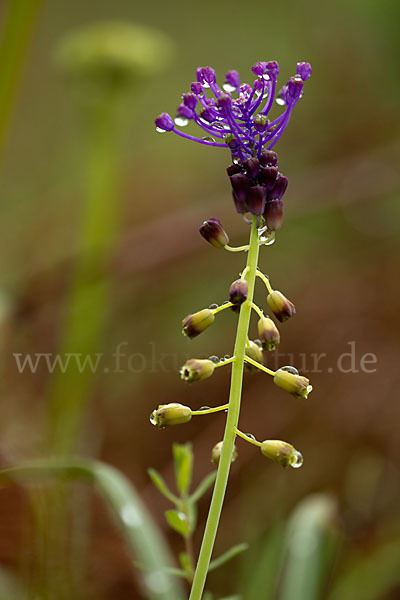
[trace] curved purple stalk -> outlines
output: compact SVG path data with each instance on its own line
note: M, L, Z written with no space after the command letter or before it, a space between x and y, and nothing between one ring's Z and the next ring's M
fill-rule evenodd
M182 132L175 127L172 130L173 132L182 137L202 144L210 146L227 148L230 147L226 144L220 144L215 142L211 142L197 138L188 134L186 134Z

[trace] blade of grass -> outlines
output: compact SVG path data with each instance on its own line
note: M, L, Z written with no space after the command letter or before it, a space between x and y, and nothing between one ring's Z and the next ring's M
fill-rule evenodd
M165 540L145 508L136 491L128 479L113 467L96 460L74 458L66 459L42 459L26 463L0 471L0 486L18 482L23 485L40 482L65 481L83 480L92 484L103 499L113 519L119 527L132 556L138 558L147 570L141 579L146 596L151 600L181 600L183 596L182 589L177 580L164 571L164 567L168 568L172 561Z

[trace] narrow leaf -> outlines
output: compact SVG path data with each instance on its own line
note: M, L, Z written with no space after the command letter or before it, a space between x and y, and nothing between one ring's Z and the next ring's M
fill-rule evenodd
M177 488L180 494L184 496L187 494L190 486L192 477L193 459L192 445L190 443L184 444L175 444L173 446L173 455Z
M185 552L181 552L179 555L179 561L182 567L186 573L192 574L193 570L193 569L189 555Z
M247 550L249 546L245 542L234 546L223 554L217 558L212 561L209 566L209 571L215 570L239 554Z
M174 504L179 504L180 500L170 491L167 485L162 477L159 472L154 469L148 469L148 474L150 478L159 491L169 500Z
M137 557L146 567L147 573L143 576L142 581L146 597L152 600L181 600L183 596L183 590L178 580L165 573L161 565L168 565L172 562L167 545L161 533L150 516L137 493L128 479L116 469L99 461L88 459L54 459L50 458L27 462L15 467L0 470L0 485L5 485L17 482L25 485L30 483L49 482L55 479L64 481L81 479L93 484L96 490L102 498L112 517L120 529L132 557Z
M191 495L189 499L190 502L195 503L203 496L214 483L217 475L217 471L212 471L202 480L196 489Z
M190 530L189 525L184 514L175 510L167 510L165 514L166 519L171 528L177 532L184 537L188 535Z

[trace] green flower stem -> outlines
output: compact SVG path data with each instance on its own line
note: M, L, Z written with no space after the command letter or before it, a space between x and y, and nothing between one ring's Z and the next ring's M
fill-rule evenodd
M251 306L254 311L258 314L260 318L263 318L265 316L260 308L253 302L251 302Z
M228 245L225 245L224 248L225 249L231 252L238 252L245 251L249 250L249 246L247 245L242 246L238 247L232 247Z
M272 288L268 277L267 277L262 273L259 271L257 271L257 277L259 277L264 283L269 293L271 293L273 292L273 288Z
M221 367L231 363L235 362L235 358L234 356L230 358L223 361L219 363L215 364L215 368Z
M217 313L222 311L233 306L233 303L229 302L227 302L219 306L211 311L213 315L217 314Z
M39 10L43 0L11 0L1 34L0 51L0 62L1 66L0 75L0 155L3 149L6 131L14 106L26 54Z
M235 360L232 369L229 405L223 443L218 470L209 512L189 600L201 600L213 549L221 513L230 470L232 456L239 417L244 366L245 350L251 314L251 303L253 299L259 251L257 223L257 217L253 217L247 263L248 298L241 306L237 330L234 353Z
M275 371L272 370L268 368L247 356L245 356L244 360L250 364L254 366L272 376L275 376Z
M224 404L226 405L223 405L205 410L192 411L192 415L199 415L210 414L224 410L226 410L229 408L229 404Z
M258 446L256 447L261 447L261 443L256 440L249 437L238 429L236 428L235 430L237 435L246 441L252 444Z

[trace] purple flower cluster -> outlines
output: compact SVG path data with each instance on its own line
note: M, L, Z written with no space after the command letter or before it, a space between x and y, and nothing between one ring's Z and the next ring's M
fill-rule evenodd
M278 172L276 154L270 150L276 144L289 122L292 110L303 94L303 83L311 76L311 66L304 62L297 63L297 72L276 95L276 103L286 107L279 116L271 121L268 117L275 98L279 66L276 61L254 63L252 71L256 77L252 87L246 83L241 84L238 72L233 70L227 72L222 90L217 84L215 72L211 67L197 68L197 80L191 84L191 91L182 94L182 102L178 107L175 120L167 113L161 113L155 120L157 131L162 132L172 131L180 136L208 146L230 148L234 164L228 170L232 185L236 210L241 213L248 212L259 215L264 214L270 200L280 200L287 186L287 179ZM180 130L191 121L202 128L206 135L202 137L195 137ZM212 93L207 95L208 89Z

